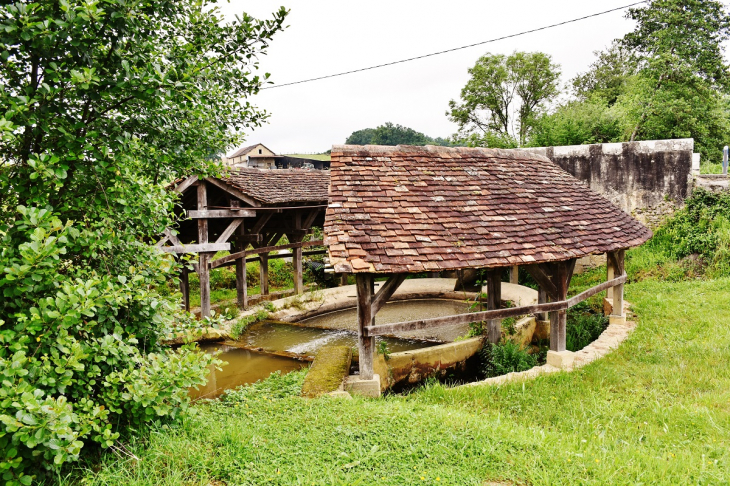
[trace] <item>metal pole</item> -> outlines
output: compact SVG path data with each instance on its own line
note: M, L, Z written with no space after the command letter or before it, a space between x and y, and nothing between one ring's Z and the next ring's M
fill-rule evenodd
M729 149L727 145L726 145L723 150L723 160L722 164L723 170L723 174L727 175L728 173L728 157Z

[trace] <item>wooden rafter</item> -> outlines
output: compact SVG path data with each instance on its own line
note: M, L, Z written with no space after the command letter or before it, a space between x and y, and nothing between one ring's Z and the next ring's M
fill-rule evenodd
M254 207L260 207L261 203L240 191L228 185L217 179L212 177L209 177L204 180L226 192L245 202Z

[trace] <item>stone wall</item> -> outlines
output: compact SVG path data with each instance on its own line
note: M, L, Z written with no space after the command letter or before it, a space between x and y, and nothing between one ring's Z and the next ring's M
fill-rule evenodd
M544 155L577 178L649 227L655 227L689 196L692 189L693 139L668 140L537 148L523 149L535 153Z
M695 181L695 187L702 188L712 192L721 192L730 190L730 184L728 175L718 174L705 174L696 176Z

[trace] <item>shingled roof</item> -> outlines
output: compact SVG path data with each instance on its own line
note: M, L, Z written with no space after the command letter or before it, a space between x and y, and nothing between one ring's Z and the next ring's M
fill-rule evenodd
M330 179L330 171L293 169L278 169L274 170L249 168L232 168L219 179L223 182L264 204L299 203L314 203L323 204L327 202Z
M408 273L466 268L500 267L564 260L641 245L651 236L651 231L543 156L513 150L400 146L394 147L339 145L332 148L330 199L324 227L325 241L336 272Z

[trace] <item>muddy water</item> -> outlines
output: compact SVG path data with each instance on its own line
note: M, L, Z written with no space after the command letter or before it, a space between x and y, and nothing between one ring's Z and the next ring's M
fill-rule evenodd
M300 369L309 364L308 362L286 357L242 349L218 343L201 343L200 348L210 353L221 350L220 358L228 363L219 370L211 369L208 378L208 383L197 390L191 389L189 393L192 398L216 398L222 394L224 390L235 388L240 385L254 383L259 380L267 378L272 372L279 371L283 374Z
M250 348L260 348L265 351L309 356L313 357L320 348L325 345L342 345L354 348L357 346L357 336L355 332L347 329L326 329L271 322L264 322L254 325L239 339L240 343ZM386 343L389 352L405 351L429 346L434 344L420 340L410 339L382 338L378 336L376 340L376 347L381 341Z
M311 318L294 325L266 321L250 326L236 343L200 344L201 349L211 353L221 351L220 358L228 363L220 371L211 369L206 386L189 392L192 398L216 398L226 390L245 384L249 384L265 378L275 371L286 373L308 366L309 362L296 359L296 356L311 359L323 345L344 345L356 348L356 309L346 309ZM381 324L449 315L466 312L468 306L461 302L445 300L416 300L389 303L377 314L377 323ZM385 341L389 352L399 352L431 346L439 343L423 341L425 339L452 340L466 331L460 327L452 330L447 329L436 336L415 335L402 338L376 337L376 346Z

